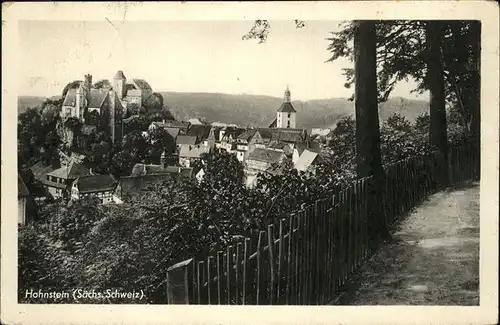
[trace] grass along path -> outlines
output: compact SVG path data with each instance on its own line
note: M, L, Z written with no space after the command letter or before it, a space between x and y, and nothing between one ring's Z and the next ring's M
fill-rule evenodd
M438 193L432 196L404 220L396 229L391 242L383 245L352 280L357 286L346 293L337 303L344 305L479 305L479 184L475 183L463 188Z

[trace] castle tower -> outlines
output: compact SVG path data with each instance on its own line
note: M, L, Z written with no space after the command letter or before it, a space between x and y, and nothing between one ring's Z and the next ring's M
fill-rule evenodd
M293 106L291 102L291 93L287 85L284 95L284 101L278 110L277 113L276 128L296 128L296 111Z
M86 73L84 81L85 79L84 85L87 90L90 90L92 87L92 76L91 74L87 74Z
M119 99L121 100L124 98L125 94L125 88L126 78L124 75L123 71L119 70L115 75L113 79L113 89L116 93Z

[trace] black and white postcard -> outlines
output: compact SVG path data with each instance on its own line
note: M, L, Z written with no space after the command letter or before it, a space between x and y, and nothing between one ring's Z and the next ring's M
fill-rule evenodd
M492 324L498 322L498 43L498 5L492 2L334 2L327 2L7 3L2 6L2 151L1 322L6 324L75 323L265 323L421 324Z

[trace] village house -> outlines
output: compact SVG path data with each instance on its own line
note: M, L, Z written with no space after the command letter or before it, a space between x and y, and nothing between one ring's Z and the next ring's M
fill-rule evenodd
M283 163L286 158L285 154L282 152L269 149L265 148L255 148L248 156L245 162L245 170L246 180L247 186L253 186L255 182L257 174L262 172L266 172L273 168L274 165L278 165Z
M178 121L164 121L166 120L159 122L152 122L149 127L148 130L150 132L159 127L164 128L175 140L177 136L181 135L185 135L188 128L189 124L184 122Z
M247 158L248 154L254 150L257 146L261 145L261 148L265 146L262 138L258 130L254 129L248 129L243 132L237 137L236 142L236 148L235 152L238 160L242 162Z
M219 140L216 144L216 147L224 151L230 152L235 149L236 149L236 144L238 136L244 132L245 132L245 129L236 127L229 126L227 127L223 127L223 128L219 130Z
M172 155L167 155L164 151L161 156L160 163L159 165L155 164L149 164L139 163L135 164L133 168L130 176L135 177L149 175L177 174L188 178L192 177L193 173L193 168L189 167L177 166L177 161L174 161Z
M171 166L167 165L168 161L166 155L162 154L161 165L143 164L142 163L134 165L130 176L120 178L119 184L115 192L123 201L128 201L138 195L143 189L155 184L160 183L165 180L175 177L192 178L194 173L195 173L194 168L187 167Z
M123 203L114 196L114 192L118 183L116 179L110 174L105 175L91 175L87 176L79 177L72 183L71 194L71 199L76 200L90 196L96 197L100 200L101 204L118 203Z
M210 148L204 145L200 144L192 145L182 146L179 151L179 165L183 167L188 167L186 168L192 167L195 162L200 160L203 154L207 154L211 152Z
M179 165L185 167L191 167L193 162L200 159L202 154L211 152L214 150L216 141L215 130L211 125L190 125L186 132L186 135L177 136L176 143L179 159Z
M62 166L62 167L49 172L45 174L45 176L42 180L43 185L46 187L51 196L57 199L69 194L71 186L74 180L80 177L90 176L93 175L92 171L83 166L72 161L67 165Z

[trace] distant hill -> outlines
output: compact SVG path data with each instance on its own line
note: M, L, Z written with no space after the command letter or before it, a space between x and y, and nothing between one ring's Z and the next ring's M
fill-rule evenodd
M170 110L176 119L185 120L189 118L203 118L208 122L234 123L240 125L258 126L267 127L275 117L276 111L282 103L282 99L276 97L256 95L236 95L213 93L193 93L161 92L164 98L164 103L169 106ZM298 113L297 120L297 126L309 129L315 127L329 128L336 124L339 118L348 115L354 115L354 103L343 98L324 99L301 101L291 101ZM399 97L395 97L380 105L379 114L381 119L385 120L394 113L400 113L411 121L423 113L428 111L428 102L419 100L412 100Z
M40 108L42 103L47 99L47 97L35 96L18 96L18 114L25 112L28 108L32 108L36 107ZM59 99L62 97L60 96L52 96L48 99L55 100Z
M18 96L18 114L20 114L24 112L29 108L38 107L44 102L46 98L45 97L33 96Z
M282 103L282 98L258 95L236 95L213 93L195 93L161 92L164 98L164 102L177 120L187 120L191 118L199 118L210 123L214 122L231 123L243 126L256 126L267 127L274 120L276 111ZM323 99L292 102L298 113L297 126L309 129L314 127L329 128L335 125L339 118L348 115L354 115L354 103L343 98ZM419 100L412 100L399 97L395 97L380 105L379 114L381 119L385 120L394 113L400 113L411 121L423 113L428 111L428 102ZM29 107L34 107L42 104L45 98L32 96L18 96L18 114L24 111ZM56 99L60 96L54 96L50 99Z

